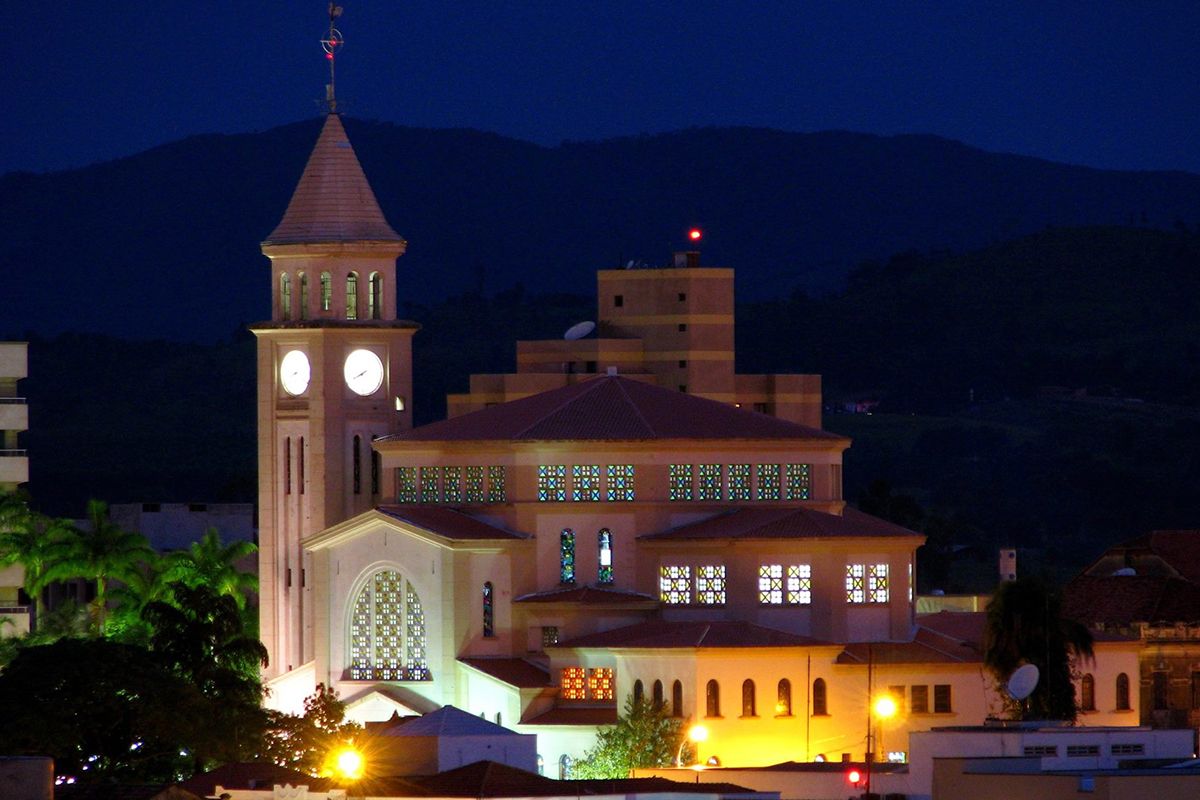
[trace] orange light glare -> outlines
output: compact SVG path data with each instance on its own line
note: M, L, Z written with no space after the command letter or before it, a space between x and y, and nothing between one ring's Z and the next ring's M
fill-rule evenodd
M699 241L702 237L702 232L699 228L694 228L689 231L688 235L690 240L695 241Z

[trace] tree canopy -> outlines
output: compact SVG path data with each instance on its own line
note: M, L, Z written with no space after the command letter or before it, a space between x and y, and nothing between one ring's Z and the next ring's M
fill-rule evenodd
M644 699L639 700L630 695L626 700L623 713L615 726L600 731L597 735L597 742L574 766L573 777L588 779L597 778L627 778L635 768L672 766L684 734L683 719L669 716L664 708Z

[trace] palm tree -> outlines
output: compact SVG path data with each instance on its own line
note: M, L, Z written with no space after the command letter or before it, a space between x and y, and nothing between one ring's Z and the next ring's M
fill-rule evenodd
M180 582L191 588L203 586L220 596L232 596L240 610L245 608L247 595L258 590L258 579L255 574L239 571L237 562L257 552L257 546L251 542L238 540L223 546L217 528L209 528L200 540L191 544L188 550L167 554L163 582Z
M20 564L23 569L22 588L35 604L35 621L41 619L45 613L42 597L43 578L50 552L55 544L70 537L70 525L62 521L48 519L32 511L24 498L15 493L0 494L0 567Z
M139 581L141 565L153 562L156 556L143 535L123 530L109 518L107 503L92 499L88 504L89 525L87 530L73 529L73 535L51 542L48 548L45 570L40 581L39 589L52 582L80 578L95 582L96 597L92 604L96 632L103 637L105 632L109 583L116 580L127 584Z
M1036 578L1022 578L1001 584L987 606L984 636L984 664L1000 682L1006 681L1015 669L1025 663L1035 664L1039 671L1039 681L1033 692L1023 704L1010 703L1010 708L1019 718L1075 720L1078 710L1072 680L1072 661L1094 659L1093 637L1084 625L1061 615L1061 595Z

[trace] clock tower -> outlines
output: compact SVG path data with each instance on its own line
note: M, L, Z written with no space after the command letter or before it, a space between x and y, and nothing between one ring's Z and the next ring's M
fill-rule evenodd
M396 318L396 259L405 252L406 243L386 221L336 113L329 114L281 222L261 245L271 263L272 319L252 327L257 339L259 514L260 635L270 655L269 678L312 661L314 612L303 539L375 506L389 490L371 444L374 438L411 428L411 341L418 325Z

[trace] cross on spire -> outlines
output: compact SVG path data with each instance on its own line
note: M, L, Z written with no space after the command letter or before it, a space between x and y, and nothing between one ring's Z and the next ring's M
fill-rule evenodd
M329 27L326 37L320 41L329 65L330 80L326 87L326 94L325 103L330 113L336 113L337 109L335 70L336 53L344 43L343 35L335 26L336 21L343 13L343 7L330 1L328 8L329 12Z

